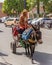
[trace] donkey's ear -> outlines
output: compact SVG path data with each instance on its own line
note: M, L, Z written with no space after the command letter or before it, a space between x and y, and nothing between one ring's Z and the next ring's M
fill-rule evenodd
M31 25L33 29L35 28L33 27L35 26Z
M35 30L37 26L35 25L31 25L34 30Z

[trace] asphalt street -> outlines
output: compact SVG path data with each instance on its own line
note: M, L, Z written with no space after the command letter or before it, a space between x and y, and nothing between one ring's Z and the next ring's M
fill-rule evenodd
M17 48L17 53L15 54L12 53L10 46L10 43L13 41L12 34L11 30L12 32L11 28L7 27L5 27L3 23L0 23L0 65L52 65L52 30L46 29L42 28L44 29L41 28L42 34L43 44L37 44L36 47L35 52L33 57L35 61L35 64L33 64L31 63L31 59L29 58L25 55L25 51L24 48Z

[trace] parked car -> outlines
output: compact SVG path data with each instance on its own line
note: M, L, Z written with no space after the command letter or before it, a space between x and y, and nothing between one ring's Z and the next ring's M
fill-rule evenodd
M46 28L52 28L52 19L48 18L43 18L42 23L41 25Z
M40 27L47 28L52 28L52 19L48 18L36 18L28 22L33 25L38 25L39 23Z
M9 17L4 23L6 27L8 26L12 26L17 24L19 21L19 19L17 18L13 18ZM16 22L14 22L14 19L16 19Z
M1 19L1 23L4 23L8 17L7 15L6 17L4 17L0 18Z
M31 20L31 24L34 25L38 25L39 21L41 25L42 22L41 22L43 18L33 18L35 19Z
M0 23L2 23L1 17L0 19Z

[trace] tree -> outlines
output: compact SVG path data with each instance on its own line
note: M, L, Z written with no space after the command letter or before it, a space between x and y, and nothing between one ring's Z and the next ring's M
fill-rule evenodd
M35 1L36 3L36 0L26 0L27 5L26 3L26 5L28 10L32 10L32 8L36 5Z
M9 15L14 14L14 10L17 11L17 8L16 10L17 6L16 6L18 3L17 4L15 0L11 1L13 0L4 0L3 7L3 9L2 7L3 12L7 13ZM13 13L12 11L13 9Z
M36 0L4 0L2 11L3 10L3 12L7 13L8 15L16 15L23 11L22 10L24 9L24 4L25 2L27 3L25 5L27 10L29 10L29 11L32 10L32 9L37 4L39 6L38 4L39 4L39 0L37 0L37 3L36 3ZM39 8L37 9L39 14ZM24 1L26 1L24 2ZM38 3L38 4L37 3Z
M3 7L2 9L4 13L7 13L9 15L15 14L15 15L20 12L24 9L24 0L4 0Z
M16 0L18 2L18 6L17 10L18 8L18 13L22 12L22 11L24 8L24 0Z
M46 8L48 13L52 13L52 1L49 1Z
M40 1L44 3L43 4L44 16L45 16L46 11L46 7L49 1L50 0L42 0Z

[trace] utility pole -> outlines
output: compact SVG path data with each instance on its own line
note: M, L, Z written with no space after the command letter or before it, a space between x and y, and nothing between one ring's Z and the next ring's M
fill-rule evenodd
M37 0L37 17L39 17L39 0Z
M26 9L26 0L24 0L24 9Z

